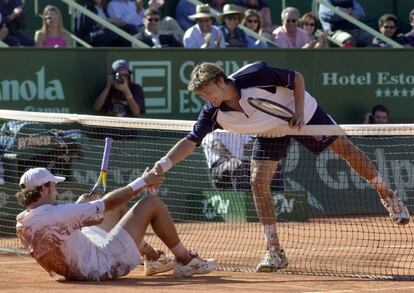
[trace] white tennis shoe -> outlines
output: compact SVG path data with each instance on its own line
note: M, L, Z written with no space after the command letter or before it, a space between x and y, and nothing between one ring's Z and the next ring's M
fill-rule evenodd
M162 252L157 260L149 261L151 260L144 260L144 267L145 275L149 276L169 271L173 269L175 264L175 261L173 257L171 257L167 256L164 252Z
M270 249L268 250L267 250L261 262L257 265L256 270L258 272L274 272L280 269L287 267L289 263L287 258L283 249L279 250Z
M201 258L195 253L190 254L194 257L193 258L188 264L184 265L177 262L174 268L174 276L179 277L190 277L197 274L207 274L213 271L217 268L217 264L215 260L213 259L209 259L205 260Z
M405 205L399 198L396 191L392 192L390 192L387 198L383 199L381 197L381 202L388 212L390 217L393 222L399 225L405 225L409 223L410 219L410 215L408 209Z

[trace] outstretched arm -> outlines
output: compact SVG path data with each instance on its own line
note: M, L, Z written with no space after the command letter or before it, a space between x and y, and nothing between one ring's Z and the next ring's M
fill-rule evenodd
M168 152L166 156L165 156L155 163L153 169L150 171L155 171L156 174L162 174L166 172L170 169L176 164L177 164L189 156L193 152L197 145L196 142L191 141L187 138L183 138Z
M115 208L123 205L140 193L144 190L146 186L158 186L163 183L165 177L162 175L156 174L153 172L149 172L145 171L142 176L133 181L126 186L115 190L106 194L102 199L105 205L105 210L111 210Z

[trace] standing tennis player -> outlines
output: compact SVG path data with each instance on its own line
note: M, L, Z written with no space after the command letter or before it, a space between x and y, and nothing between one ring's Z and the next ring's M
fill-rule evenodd
M328 125L335 124L332 118L319 107L315 99L305 89L303 74L290 70L270 67L263 62L257 62L245 66L230 76L226 76L222 68L213 63L202 63L193 69L188 89L196 93L206 102L201 111L192 131L184 138L179 141L162 159L155 163L154 168L156 172L161 174L167 172L170 168L190 155L201 142L205 135L216 128L220 128L239 133L263 133L280 125L286 125L286 122L257 110L247 102L247 98L252 97L270 99L289 108L294 112L294 117L288 124L299 129L304 125ZM271 272L288 266L288 260L279 242L275 221L275 210L272 199L270 186L271 180L278 166L278 161L286 155L291 137L287 136L270 138L269 137L254 137L251 167L251 184L257 211L263 228L264 235L267 245L267 250L262 260L257 266L257 272ZM320 136L316 137L302 136L297 136L294 138L314 153L318 154L327 148L339 155L344 160L361 176L370 183L378 191L382 203L387 210L392 220L398 224L407 224L410 219L409 211L395 193L387 185L371 161L344 136Z
M142 176L123 187L106 194L102 199L88 202L79 201L72 204L62 204L54 205L57 195L56 184L65 180L65 178L52 175L46 168L33 168L25 172L20 180L21 191L16 193L17 200L27 209L17 216L16 232L23 245L30 251L30 255L50 274L55 273L64 277L68 280L93 280L97 281L111 279L126 275L133 269L142 262L142 255L155 261L160 257L159 253L148 247L143 239L149 223L157 235L173 253L176 258L176 263L174 267L174 275L182 277L208 273L216 268L215 260L205 260L189 250L181 243L172 220L166 207L156 196L146 196L139 200L104 237L92 231L83 231L83 227L97 225L103 221L105 212L121 207L144 190L146 186L157 186L163 182L164 176L145 171ZM152 267L152 274L173 268L167 258L166 262L160 262L158 268Z

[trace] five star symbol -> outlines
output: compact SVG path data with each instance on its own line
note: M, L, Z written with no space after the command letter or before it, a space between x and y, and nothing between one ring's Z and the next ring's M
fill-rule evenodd
M400 89L396 87L392 89L391 87L391 89L387 87L387 88L384 89L378 88L375 90L375 95L377 98L386 97L414 97L414 87L410 88L412 89L406 88Z

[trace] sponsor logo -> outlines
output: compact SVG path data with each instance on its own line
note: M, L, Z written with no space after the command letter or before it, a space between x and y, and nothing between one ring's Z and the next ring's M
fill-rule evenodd
M50 145L51 143L51 137L49 136L38 136L34 137L20 137L18 138L17 143L18 149L21 149L34 146L41 146Z
M0 102L19 101L24 101L43 100L48 101L65 100L65 97L61 81L57 79L50 80L46 80L45 73L45 67L43 66L40 70L35 73L35 78L32 80L25 80L21 81L15 80L4 80L0 81Z
M171 61L132 61L130 64L133 74L134 82L142 85L145 93L146 113L172 113L172 84L171 80L172 74L172 68Z
M375 87L374 90L375 97L380 98L414 98L414 75L400 73L382 72L383 71L374 73L370 72L360 73L343 74L336 72L322 72L322 86L371 86Z

